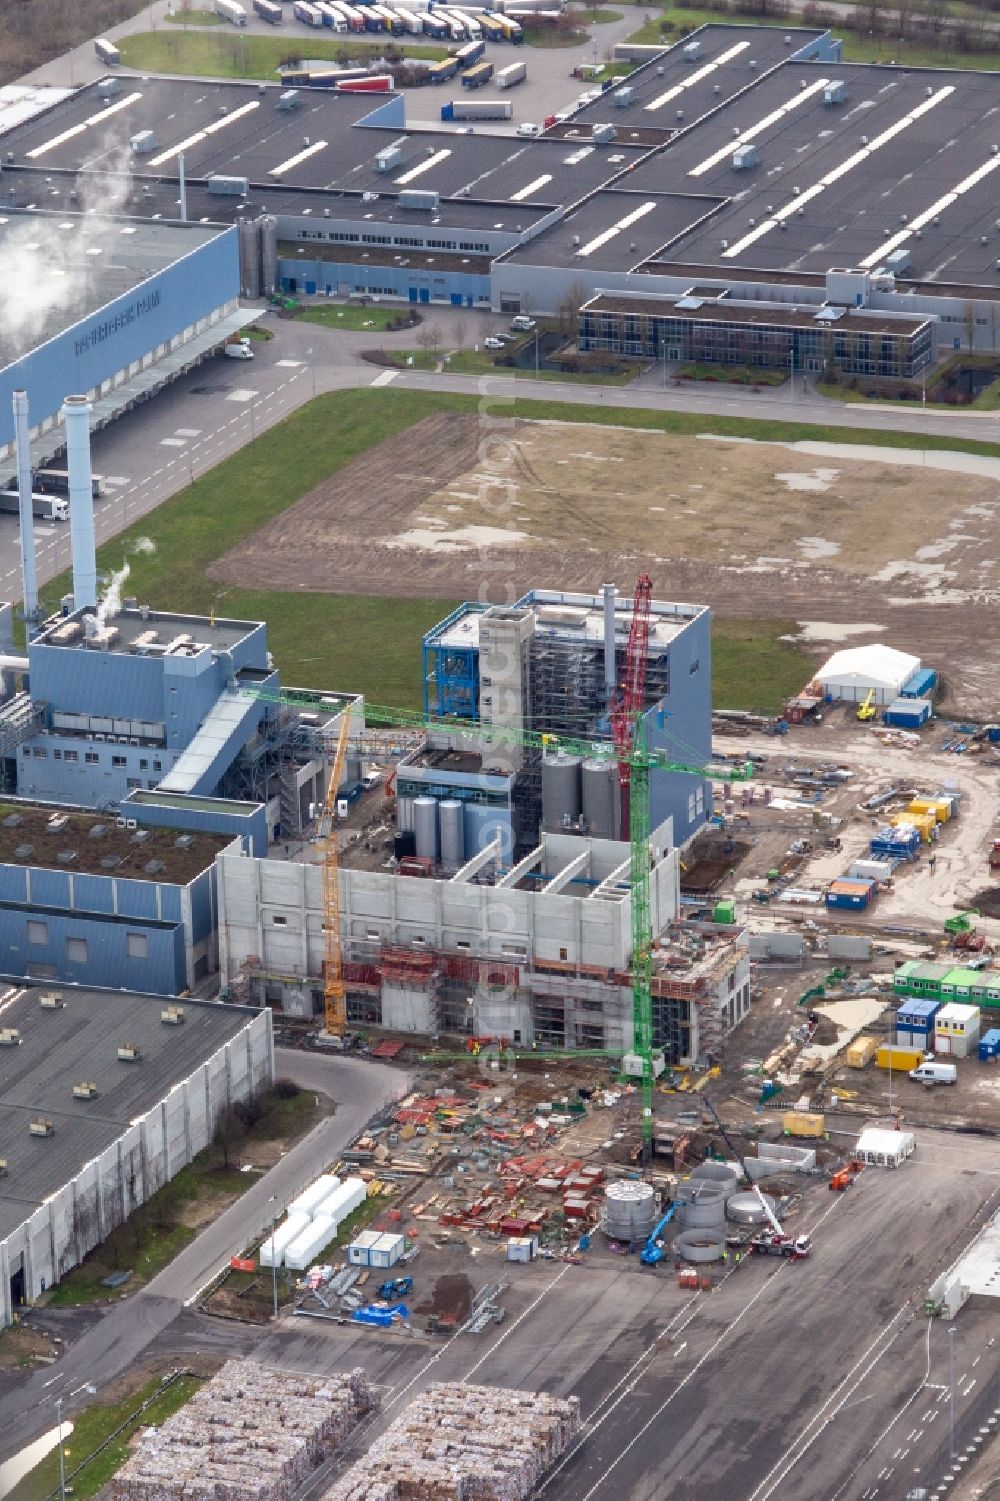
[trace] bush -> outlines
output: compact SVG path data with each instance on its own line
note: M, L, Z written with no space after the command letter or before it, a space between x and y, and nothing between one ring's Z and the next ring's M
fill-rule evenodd
M275 1097L279 1099L289 1099L296 1098L301 1092L300 1087L292 1080L285 1078L277 1078L272 1086Z

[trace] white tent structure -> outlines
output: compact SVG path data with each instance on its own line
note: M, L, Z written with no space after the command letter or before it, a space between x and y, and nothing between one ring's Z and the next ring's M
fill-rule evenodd
M823 695L838 701L862 702L870 692L874 693L874 703L881 705L889 704L898 697L903 686L921 668L921 659L879 643L841 650L832 655L817 675Z

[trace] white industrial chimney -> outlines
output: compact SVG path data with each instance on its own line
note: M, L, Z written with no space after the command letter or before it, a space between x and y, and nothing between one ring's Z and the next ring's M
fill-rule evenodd
M66 433L70 516L74 610L97 606L96 554L89 421L91 405L84 396L67 396L61 411Z
M23 604L25 619L29 627L38 617L38 598L32 499L32 480L29 443L28 398L25 389L16 389L13 393L13 409L15 425L17 476L19 503L20 538Z

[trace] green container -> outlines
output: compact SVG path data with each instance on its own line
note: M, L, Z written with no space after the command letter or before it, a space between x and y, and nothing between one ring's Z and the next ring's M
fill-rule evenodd
M731 900L724 900L716 903L714 911L714 922L718 924L734 924L736 920L735 903Z

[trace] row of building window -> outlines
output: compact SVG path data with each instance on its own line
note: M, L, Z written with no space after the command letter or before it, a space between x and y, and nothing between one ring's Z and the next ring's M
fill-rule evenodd
M126 954L128 958L143 959L148 958L148 936L141 932L126 932ZM88 958L88 942L85 938L69 937L66 940L66 960L72 963L86 963ZM27 922L27 941L30 946L44 946L48 944L48 922L35 919Z
M409 236L338 231L325 231L302 230L299 234L299 239L343 243L355 243L378 245L394 245L406 248L489 253L489 242L459 242L454 240L432 239Z
M74 763L79 762L79 752L75 750L55 748L52 753L53 760ZM24 746L22 753L25 758L47 759L48 751L44 746ZM128 764L127 756L115 753L111 758L111 767L123 770ZM101 760L100 753L89 751L84 753L84 762L88 765L99 765ZM139 758L138 769L148 771L150 766L149 758ZM155 772L162 772L162 762L154 758L151 769ZM134 786L140 786L141 782L135 781Z

